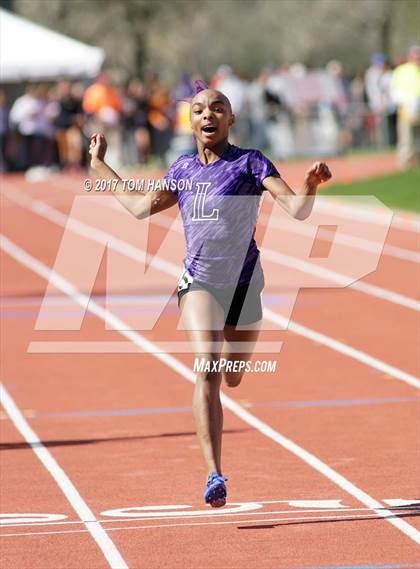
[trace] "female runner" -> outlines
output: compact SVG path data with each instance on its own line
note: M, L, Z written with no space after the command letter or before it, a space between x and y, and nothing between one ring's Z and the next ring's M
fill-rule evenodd
M187 246L184 268L178 286L178 297L184 327L187 331L197 361L201 361L201 371L197 372L193 403L193 410L197 433L207 472L204 500L213 507L225 506L227 493L221 465L223 414L219 390L223 379L228 387L236 387L240 383L258 337L262 317L261 296L264 280L254 236L260 198L263 190L267 190L278 204L289 214L298 219L304 219L310 214L318 185L332 177L326 163L316 162L306 173L302 189L295 193L282 178L274 166L260 151L240 148L228 142L229 130L235 119L227 96L214 89L198 89L190 105L190 122L197 146L197 154L178 157L165 177L167 188L139 195L124 191L123 181L104 161L107 146L103 134L94 133L90 144L91 166L100 178L118 180L115 196L136 218L141 219L162 211L178 203L182 215ZM192 191L180 191L186 180L192 181ZM248 346L244 353L237 346ZM221 369L222 356L226 366Z

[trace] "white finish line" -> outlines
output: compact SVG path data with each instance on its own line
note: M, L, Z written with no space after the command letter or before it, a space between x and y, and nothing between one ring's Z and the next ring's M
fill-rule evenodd
M197 517L222 517L251 515L260 516L270 516L276 514L290 515L298 513L337 512L344 510L348 512L371 512L370 508L356 508L342 503L344 499L327 499L315 500L275 500L233 503L227 503L227 507L215 510L209 507L195 510L192 505L153 505L128 507L102 511L99 515L114 519L99 520L103 524L110 523L135 521L151 519L151 521L160 519L169 520L173 518L186 519ZM78 521L68 520L68 516L64 514L17 513L2 513L0 517L0 525L4 527L23 527L79 524L88 522L89 520ZM400 513L418 508L420 509L420 504L419 500L394 499L384 499L383 502L400 509ZM280 505L283 509L277 510Z

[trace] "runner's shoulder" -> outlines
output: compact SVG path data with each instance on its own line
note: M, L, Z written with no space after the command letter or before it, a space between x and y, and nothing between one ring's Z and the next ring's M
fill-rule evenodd
M172 164L169 170L182 169L180 170L185 169L189 167L193 162L194 160L195 154L183 154L178 157Z
M267 160L268 159L263 153L263 152L258 149L252 148L245 148L233 145L231 145L231 150L234 156L248 160L253 159L263 159Z

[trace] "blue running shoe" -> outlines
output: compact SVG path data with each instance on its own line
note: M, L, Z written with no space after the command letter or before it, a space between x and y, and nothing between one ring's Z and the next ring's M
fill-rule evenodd
M224 506L226 503L227 492L226 488L225 483L228 479L220 475L216 472L214 472L208 477L207 486L204 495L205 502L216 508Z

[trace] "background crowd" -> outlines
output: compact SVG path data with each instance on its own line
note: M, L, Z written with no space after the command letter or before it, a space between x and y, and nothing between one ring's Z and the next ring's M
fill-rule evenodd
M20 171L39 166L54 169L81 169L86 167L87 149L90 135L97 130L104 131L109 142L110 163L116 167L152 164L166 165L182 153L194 152L194 146L189 127L187 99L194 93L193 81L200 78L225 93L231 101L237 119L232 133L234 144L262 149L272 158L279 160L308 155L328 156L348 151L353 148L383 148L397 146L401 167L405 169L419 160L420 103L420 47L411 47L408 54L392 65L382 53L374 53L365 73L349 78L339 60L330 61L324 68L310 69L299 63L263 68L257 77L247 80L238 76L229 65L221 65L212 78L183 75L172 90L161 80L156 72L147 71L142 78L131 78L124 87L115 86L106 73L101 73L91 85L78 81L61 80L53 84L28 84L23 95L11 102L0 89L0 168L4 171Z

